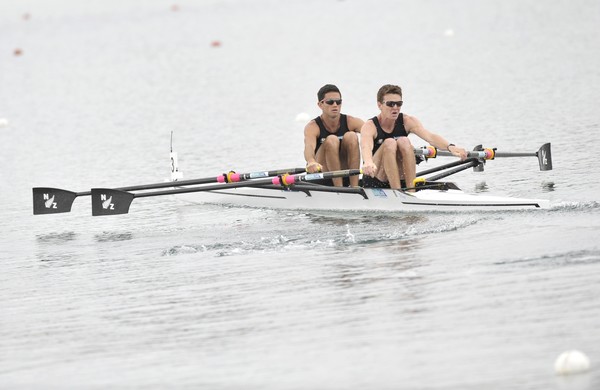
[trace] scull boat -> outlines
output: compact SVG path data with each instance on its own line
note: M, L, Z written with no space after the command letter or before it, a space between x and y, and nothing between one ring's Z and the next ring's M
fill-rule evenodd
M439 181L443 178L469 168L479 171L483 170L485 161L501 157L537 156L541 171L552 170L550 144L546 143L535 153L498 152L494 149L484 149L480 146L467 153L467 159L435 167L418 173L413 187L398 190L385 188L335 187L315 183L319 181L362 174L361 169L355 169L318 173L305 173L303 168L283 169L238 174L232 171L219 176L181 181L182 175L177 166L177 154L171 150L171 181L115 188L95 188L90 191L76 192L48 187L33 187L33 214L52 214L69 212L75 198L79 196L92 196L92 215L111 215L128 213L132 201L136 198L169 195L177 195L187 202L196 203L209 203L266 208L287 209L367 211L410 212L433 211L477 211L543 209L551 206L548 200L518 198L465 193L452 182ZM415 150L415 154L430 158L450 153L430 147ZM423 177L437 172L434 176Z
M540 170L545 171L552 169L551 148L547 142L534 153L499 152L490 148L485 149L478 145L474 151L468 152L468 160L455 162L421 172L416 175L420 176L442 171L443 173L422 180L415 192L380 188L358 188L336 187L311 184L313 180L323 180L328 174L306 174L303 179L306 184L298 184L282 187L277 184L259 187L245 186L236 186L230 189L220 188L198 192L186 190L179 195L185 202L198 204L205 203L264 208L287 209L362 211L414 212L431 211L485 211L543 209L551 207L549 200L483 195L466 193L453 183L435 181L472 167L477 172L483 171L483 162L500 157L517 157L534 156L538 158ZM431 146L415 150L415 154L430 158L438 156L452 156L448 151L439 151ZM340 174L342 178L348 175Z
M469 194L464 192L452 183L444 182L442 183L430 183L431 187L412 192L378 188L341 188L312 185L297 185L292 188L266 188L248 187L196 192L183 193L176 196L188 203L198 204L205 203L262 208L308 210L378 211L401 212L442 211L473 211L518 210L548 208L551 203L547 200Z

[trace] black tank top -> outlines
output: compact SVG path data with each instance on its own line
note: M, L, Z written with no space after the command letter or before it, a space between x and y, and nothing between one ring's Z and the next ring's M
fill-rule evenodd
M341 140L344 134L348 132L349 130L347 123L347 116L344 114L340 114L340 126L336 132L334 133L329 132L325 127L322 120L320 116L314 119L319 127L320 131L315 150L315 154L321 145L329 135L335 135Z
M377 135L374 142L372 153L374 154L385 140L389 138L397 139L400 137L407 137L408 135L404 126L403 118L403 114L400 114L395 123L392 133L386 133L382 128L376 116L371 119L376 127L377 131Z

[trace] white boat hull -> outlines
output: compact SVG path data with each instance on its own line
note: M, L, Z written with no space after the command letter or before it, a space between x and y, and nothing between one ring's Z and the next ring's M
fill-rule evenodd
M245 187L222 190L191 192L175 195L180 199L193 203L206 203L263 208L309 210L381 211L392 212L435 211L485 211L539 209L549 208L549 200L516 198L495 196L469 194L457 189L441 190L427 189L412 193L406 193L399 190L366 188L360 193L322 192L309 190L305 191L295 191L280 189L268 189L252 187Z

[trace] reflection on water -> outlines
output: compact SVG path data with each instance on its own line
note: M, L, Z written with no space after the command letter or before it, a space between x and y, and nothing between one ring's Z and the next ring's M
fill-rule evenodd
M592 375L588 374L580 374L578 375L557 375L555 379L556 387L557 389L572 390L581 390L592 389L593 383Z
M544 192L551 192L555 191L555 184L554 182L550 182L544 181L541 185L543 193Z
M554 269L561 266L584 265L596 264L600 262L600 250L594 249L596 250L585 250L569 251L545 255L520 258L499 261L492 264L501 266L510 265L525 267L541 267Z
M310 221L315 223L329 225L343 225L359 223L363 223L368 224L382 222L387 224L392 223L399 224L412 225L427 222L428 218L425 214L409 214L389 213L377 211L369 211L368 214L362 214L358 212L319 211L306 214Z
M133 234L130 232L115 233L113 232L104 232L100 234L96 234L94 237L97 242L110 242L125 241L133 239Z
M489 188L486 182L480 182L475 184L475 192L478 193L484 192L488 192Z
M65 242L76 240L77 234L71 231L69 232L58 233L54 232L40 235L36 235L37 242L47 244L59 244Z
M78 234L72 231L60 233L55 232L36 235L36 240L40 245L36 257L44 266L61 267L67 267L77 264L73 261L77 255L72 249L73 248L71 242L77 240ZM67 251L63 248L71 248Z
M49 253L45 252L41 252L36 255L38 259L42 264L43 266L62 267L68 267L76 265L80 265L75 261L78 255L74 252Z

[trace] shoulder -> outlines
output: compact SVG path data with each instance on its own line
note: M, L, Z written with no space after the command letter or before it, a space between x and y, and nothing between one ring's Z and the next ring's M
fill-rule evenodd
M417 128L422 127L421 123L416 117L406 114L403 113L403 122L407 130L413 130Z
M348 115L346 115L348 127L350 131L360 131L362 127L365 122L362 119Z
M361 133L373 134L374 137L377 133L375 125L372 119L370 119L363 123L363 124L361 127Z
M306 134L317 133L320 131L319 127L315 119L312 119L311 121L307 123L304 129L304 130Z

